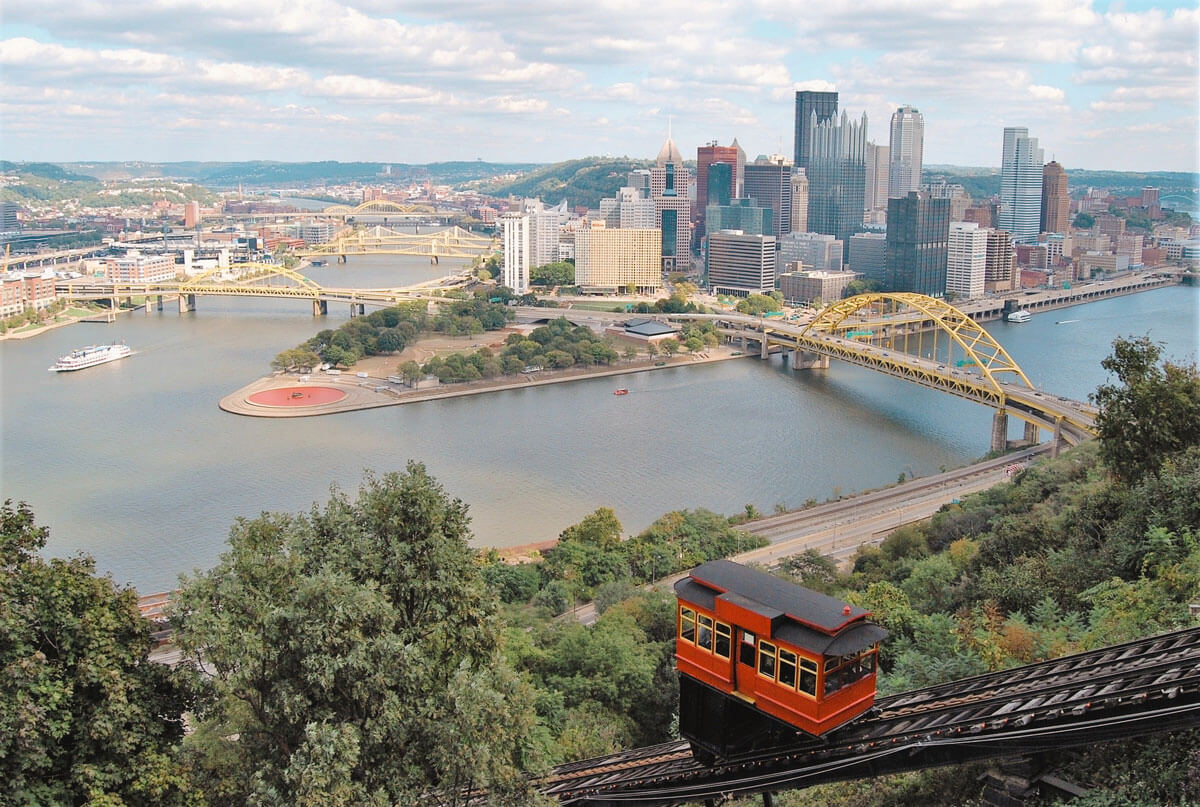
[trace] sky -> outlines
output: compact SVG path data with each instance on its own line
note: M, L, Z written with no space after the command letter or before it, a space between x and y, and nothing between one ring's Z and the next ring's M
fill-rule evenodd
M653 158L670 130L686 158L707 142L738 140L749 155L793 152L795 90L838 90L841 110L869 117L869 139L886 145L891 112L908 103L925 115L925 164L998 166L1004 126L1026 126L1051 158L1069 168L1196 171L1200 166L1200 8L1193 2L1050 0L655 0L589 0L569 3L544 0L137 0L4 0L0 32L0 158L32 161L321 160L420 163L448 160L548 162L593 155Z

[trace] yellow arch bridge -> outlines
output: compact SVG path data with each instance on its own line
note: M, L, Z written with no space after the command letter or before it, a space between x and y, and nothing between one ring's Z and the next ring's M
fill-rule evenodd
M296 255L308 257L333 257L339 262L345 262L349 256L386 254L429 257L431 263L439 263L441 258L472 259L493 253L498 245L493 237L475 234L456 226L429 234L404 233L381 226L344 231L330 242L297 250Z
M825 368L831 358L862 366L995 408L991 442L993 451L1006 449L1009 414L1025 422L1025 441L1036 444L1040 428L1053 432L1054 445L1078 443L1095 435L1095 407L1037 390L1002 346L983 328L962 311L943 301L913 293L870 293L846 299L828 307L807 325L795 324L768 317L737 315L677 315L673 318L716 320L723 333L744 343L757 342L764 359L773 347L791 351L792 369Z
M154 308L162 311L164 298L177 297L180 312L195 311L198 296L249 297L310 300L314 316L326 314L330 302L348 303L353 316L365 313L366 305L384 307L408 301L438 298L438 292L459 287L470 281L467 277L450 277L404 287L376 289L323 287L304 275L279 265L244 263L231 265L228 270L217 269L180 281L146 282L117 282L92 279L59 282L57 292L71 300L110 300L114 310L123 302L144 298L147 314Z

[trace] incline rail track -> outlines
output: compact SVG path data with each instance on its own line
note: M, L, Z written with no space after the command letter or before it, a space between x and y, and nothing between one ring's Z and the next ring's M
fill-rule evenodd
M777 790L992 757L1009 756L1200 725L1200 628L1193 628L878 699L874 708L864 717L823 738L807 738L794 745L723 761L710 768L693 761L687 742L678 741L562 765L538 783L539 790L569 805L669 805L722 796Z

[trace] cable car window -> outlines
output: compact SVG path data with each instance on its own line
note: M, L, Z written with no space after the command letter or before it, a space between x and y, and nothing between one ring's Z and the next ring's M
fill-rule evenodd
M680 612L680 638L685 641L694 643L695 639L695 613L691 608L681 607Z
M747 632L743 632L739 655L740 663L753 668L755 662L755 638L754 634Z
M731 629L729 625L717 621L715 625L716 633L716 638L714 651L716 655L729 659L731 652Z
M712 647L713 629L713 618L701 614L698 618L699 628L698 632L697 645L702 648L711 651Z
M796 655L790 651L780 647L778 661L779 661L778 676L779 683L790 688L794 688L796 683Z
M798 687L799 691L814 697L816 696L817 673L818 669L816 663L808 659L801 658L800 661L800 678Z
M828 694L837 691L866 677L875 671L876 656L874 647L858 655L847 655L833 659L841 664L831 671L827 662L824 692Z
M759 646L759 663L758 670L760 674L770 678L774 678L776 666L775 646L768 642L760 641Z

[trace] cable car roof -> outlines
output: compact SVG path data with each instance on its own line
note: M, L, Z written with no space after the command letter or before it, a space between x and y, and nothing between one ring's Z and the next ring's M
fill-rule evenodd
M742 565L723 559L705 563L691 570L690 580L716 591L723 599L771 619L784 615L803 626L829 635L837 633L849 624L869 616L870 611ZM681 586L678 582L675 589L682 594ZM687 583L690 578L684 578L680 583ZM812 642L803 642L804 646L811 646Z

